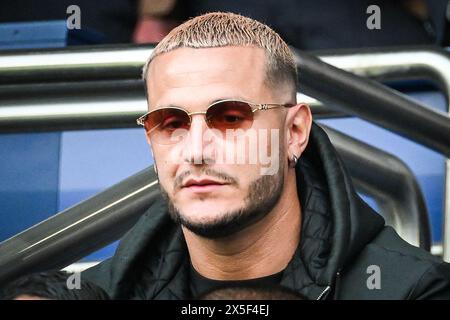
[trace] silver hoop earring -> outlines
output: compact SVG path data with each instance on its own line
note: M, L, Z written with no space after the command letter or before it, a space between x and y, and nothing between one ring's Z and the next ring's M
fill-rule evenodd
M296 155L294 155L293 154L292 159L289 160L289 165L291 168L295 168L296 165L298 161L298 159Z

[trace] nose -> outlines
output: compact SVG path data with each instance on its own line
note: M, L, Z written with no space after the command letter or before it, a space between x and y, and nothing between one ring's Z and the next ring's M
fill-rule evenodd
M189 131L188 136L185 141L185 151L187 151L184 158L186 162L197 165L203 164L206 160L204 156L205 145L204 136L204 132L208 129L207 125L205 121L205 116L202 114L192 115L191 125Z

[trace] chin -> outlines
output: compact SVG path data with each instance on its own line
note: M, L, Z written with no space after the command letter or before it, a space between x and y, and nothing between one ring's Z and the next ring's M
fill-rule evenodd
M222 204L220 201L206 200L204 201L194 201L184 206L179 207L180 211L185 219L190 221L191 223L195 223L208 224L213 223L221 218L225 212L222 211L230 211L228 210L222 210L225 208L229 209L233 209L230 204Z

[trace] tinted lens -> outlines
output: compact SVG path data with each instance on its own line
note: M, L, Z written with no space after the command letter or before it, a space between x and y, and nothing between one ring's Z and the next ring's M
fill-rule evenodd
M186 134L190 126L190 117L185 111L174 108L165 108L153 111L149 114L144 122L145 128L151 139L160 144L170 144L175 143L181 139L179 138Z
M206 117L207 122L209 127L223 131L225 131L228 129L247 129L251 127L253 122L253 114L251 106L247 103L238 101L224 101L213 105L207 110Z

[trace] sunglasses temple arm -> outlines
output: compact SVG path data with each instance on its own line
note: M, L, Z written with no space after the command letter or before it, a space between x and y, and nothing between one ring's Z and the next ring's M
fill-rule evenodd
M260 108L263 109L273 109L281 107L285 107L289 108L295 105L288 104L290 105L273 104L266 104L266 107L264 108Z

